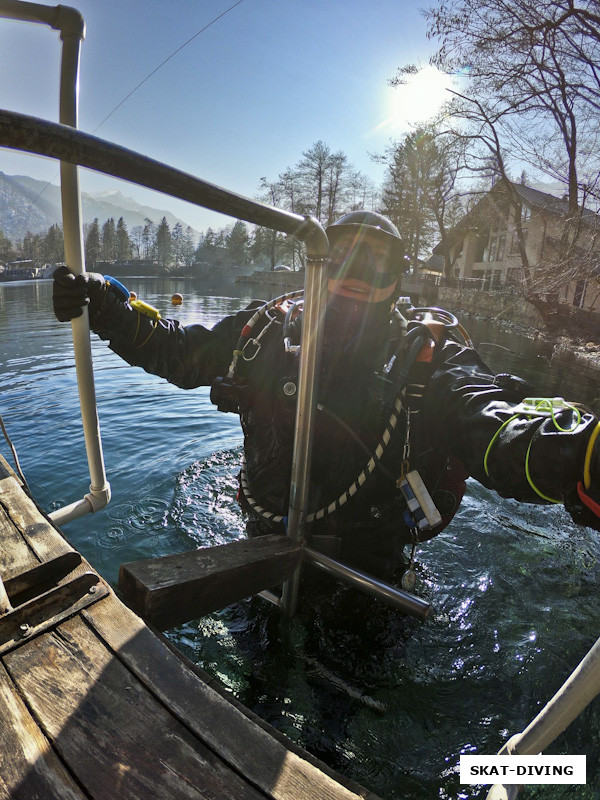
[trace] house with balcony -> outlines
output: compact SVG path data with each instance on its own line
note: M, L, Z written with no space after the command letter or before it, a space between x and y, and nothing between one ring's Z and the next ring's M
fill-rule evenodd
M444 241L439 243L433 250L434 255L443 255L447 247L455 278L473 281L473 285L483 289L506 287L520 288L523 284L523 269L519 246L516 221L519 211L527 256L534 281L557 294L559 300L588 310L600 311L600 216L589 210L582 211L576 240L570 250L571 257L569 267L562 264L558 255L568 209L567 201L522 184L512 184L516 197L511 197L502 183L498 182L447 234Z

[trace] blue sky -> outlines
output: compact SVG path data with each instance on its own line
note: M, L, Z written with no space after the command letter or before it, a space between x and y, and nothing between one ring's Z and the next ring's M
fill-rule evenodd
M370 153L382 153L391 140L408 130L408 124L431 111L426 104L440 92L435 77L411 90L391 89L386 83L400 65L417 62L425 66L434 45L425 38L425 20L411 0L375 0L371 3L335 0L244 0L174 56L98 128L99 124L135 86L178 48L236 1L230 0L82 0L72 3L83 14L87 28L82 48L80 90L80 128L174 166L225 188L254 198L262 176L274 179L318 139L346 153L351 163L380 183L384 168L372 162ZM58 82L61 45L58 33L44 26L0 19L0 53L11 78L0 83L0 107L54 120L58 117ZM117 189L143 203L171 210L197 229L228 224L228 218L82 169L82 189L93 192ZM51 161L0 149L0 171L57 181L57 166Z

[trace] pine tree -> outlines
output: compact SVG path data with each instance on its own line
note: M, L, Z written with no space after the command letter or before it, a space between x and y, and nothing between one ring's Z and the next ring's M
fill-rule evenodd
M116 231L114 218L108 218L104 224L102 230L102 256L104 261L113 262L116 257Z
M116 233L116 259L121 262L128 261L131 256L132 248L132 243L129 237L127 227L123 217L120 217L117 224Z
M454 224L460 206L455 182L462 162L460 143L452 138L438 135L434 127L419 129L405 136L403 140L389 147L385 156L375 159L387 165L387 171L382 194L382 210L398 227L411 264L415 267L437 240L444 237L448 224ZM452 265L448 262L446 272L450 278Z
M165 216L163 218L156 229L156 250L158 262L165 267L170 266L172 259L172 237L170 229Z
M61 225L55 224L48 229L43 241L43 258L53 264L64 262L65 258L64 249L64 239Z
M101 250L100 239L100 231L98 218L95 218L88 228L84 246L86 266L88 270L94 267L99 258Z
M0 262L7 262L16 259L16 253L12 243L4 234L1 230L0 233Z
M250 239L246 226L241 220L237 220L226 239L226 245L229 260L232 265L238 265L243 266L247 265L249 259Z
M194 262L195 249L193 232L192 228L188 226L184 235L182 246L182 253L183 263L187 266L191 266Z
M173 263L177 266L183 263L183 246L184 238L183 227L181 223L177 222L171 231L172 255Z

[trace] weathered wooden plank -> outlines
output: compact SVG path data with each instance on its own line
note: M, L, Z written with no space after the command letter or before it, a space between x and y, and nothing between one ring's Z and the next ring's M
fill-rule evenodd
M142 706L141 716L134 703L138 691L120 676L105 683L103 674L112 672L110 666L97 670L95 664L105 664L106 653L94 649L88 655L81 649L75 659L71 638L73 621L61 626L59 636L47 633L3 658L20 676L20 686L34 715L41 706L49 716L58 752L78 766L77 780L82 773L94 781L92 800L167 797L188 798L186 782L160 758L171 739L169 726L161 733L159 718ZM264 722L210 685L210 680L150 629L112 594L80 613L134 675L149 688L163 712L180 720L184 728L195 735L192 749L199 748L199 739L239 774L273 800L379 800L374 794L339 776L316 759L269 728ZM70 549L57 531L40 514L32 502L19 515L18 524L25 526L24 533L41 561ZM122 702L122 714L115 718L110 711L123 693L133 699ZM122 741L117 735L136 713L129 740ZM137 776L146 762L150 763L147 779ZM31 566L32 551L21 569ZM54 643L52 651L43 644L49 640ZM109 716L105 727L100 726L105 714ZM0 798L4 788L0 780ZM11 502L16 493L11 488Z
M0 572L4 581L21 572L29 566L33 566L34 558L33 554L12 518L11 513L11 505L7 502L6 491L14 485L14 478L5 478L0 484Z
M7 477L11 477L16 479L21 486L21 482L13 469L10 465L2 455L0 455L0 481Z
M62 555L33 567L5 581L6 590L13 603L17 605L51 588L64 578L81 564L82 558L80 554L74 551Z
M31 549L24 553L24 561L17 564L15 570L7 570L11 575L35 565L36 561L44 561L74 550L44 516L14 478L10 477L0 481L0 504L4 509L10 525L20 531ZM0 547L0 559L3 558Z
M0 663L0 797L15 800L81 800L86 797L72 780L31 716L3 666Z
M170 714L105 647L79 617L59 626L58 635L47 633L5 656L4 660L10 675L30 708L36 720L79 783L93 800L127 800L177 798L183 800L264 800L264 795L247 783L229 768Z
M378 800L377 796L354 783L343 778L291 742L280 739L266 724L207 684L193 669L187 660L156 635L135 615L115 598L109 597L82 613L131 670L192 730L226 761L274 800L360 800Z
M141 560L120 565L119 588L125 601L145 619L164 629L222 608L234 602L253 595L264 589L280 585L291 573L301 559L301 549L297 544L280 535L270 535L158 558Z

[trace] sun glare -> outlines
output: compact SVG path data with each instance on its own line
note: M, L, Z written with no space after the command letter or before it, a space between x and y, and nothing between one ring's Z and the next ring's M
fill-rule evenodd
M391 133L406 130L411 126L426 122L434 117L449 97L447 89L452 86L452 78L429 64L415 74L406 76L406 83L400 86L388 87L385 99L386 109L386 118L374 128L373 133L383 131Z

